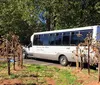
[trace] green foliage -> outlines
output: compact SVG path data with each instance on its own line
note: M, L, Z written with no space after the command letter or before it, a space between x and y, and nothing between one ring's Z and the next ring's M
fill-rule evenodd
M0 0L0 34L3 35L7 34L9 31L13 31L15 33L20 36L21 43L25 43L25 44L29 43L30 39L30 37L34 32L41 31L52 30L65 29L70 28L83 26L96 25L100 24L100 16L99 18L100 12L100 1L98 0L63 0ZM43 24L39 19L39 14L44 11L45 11L43 16L46 17L46 24Z
M95 6L95 8L99 14L100 12L100 2L98 2Z
M55 78L57 85L62 85L60 84L67 85L77 85L75 84L79 85L79 83L76 83L77 78L71 74L68 70L60 69L55 67L51 67L39 65L29 65L28 67L28 71L33 72L38 72L38 74L44 77L51 77Z
M40 2L35 5L40 7L39 8L38 13L39 13L44 10L46 10L45 16L47 19L47 20L49 19L50 28L49 30L61 29L65 29L75 27L83 26L94 25L99 24L99 18L100 20L98 12L96 9L99 9L99 0L92 1L90 0L76 0L78 1L72 0L60 0L62 1L58 0L52 0L46 1L48 0L43 0L41 1L37 1ZM45 30L48 30L48 26L47 29Z
M62 85L60 84L67 85L77 85L75 84L79 85L79 83L75 83L75 80L76 82L77 78L71 74L68 70L60 70L59 73L60 78L58 79L57 84L58 85ZM66 82L66 84L64 83L60 83L62 82ZM64 80L61 80L62 79Z
M6 0L5 2L1 2L0 5L0 18L1 16L0 21L0 34L4 35L8 33L10 31L11 31L20 36L20 39L23 44L23 42L25 43L26 41L26 44L28 40L29 42L30 37L33 33L34 30L33 29L34 25L35 27L34 22L35 21L31 19L34 19L30 16L33 15L32 12L34 5L28 0L23 0L25 1L19 0Z
M6 68L7 67L7 63L3 62L0 62L0 71Z
M18 78L18 75L12 74L11 73L10 78L13 79Z
M46 66L38 65L30 65L29 64L28 69L30 72L35 71L33 72L41 71L39 72L46 70L47 69Z

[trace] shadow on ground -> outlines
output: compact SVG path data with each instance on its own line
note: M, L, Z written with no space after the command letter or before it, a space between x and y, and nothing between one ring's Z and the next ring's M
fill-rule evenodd
M49 60L45 59L33 58L27 58L30 59L43 62L48 63L59 65L60 65L59 61ZM76 67L76 63L74 62L69 62L69 64L67 64L71 67ZM88 64L86 63L84 63L83 66L83 68L87 69L88 68ZM96 70L96 67L98 66L92 65L94 66L90 66L90 69Z

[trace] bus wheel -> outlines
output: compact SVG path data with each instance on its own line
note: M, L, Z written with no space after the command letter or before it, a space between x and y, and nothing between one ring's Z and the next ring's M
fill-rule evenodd
M64 56L60 56L59 61L62 66L64 66L68 65L68 58L67 60L66 56L62 55Z

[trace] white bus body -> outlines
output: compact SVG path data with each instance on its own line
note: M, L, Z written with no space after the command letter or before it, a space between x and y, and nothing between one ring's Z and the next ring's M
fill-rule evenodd
M83 42L86 37L86 36L88 33L92 33L92 38L97 40L98 39L100 38L100 37L96 37L97 34L100 33L100 26L88 26L88 27L72 28L73 29L58 30L52 31L42 32L34 33L31 37L32 48L31 46L28 50L27 48L29 54L32 54L33 56L33 57L45 59L55 60L60 61L60 64L65 65L67 65L68 61L73 62L75 62L75 58L72 52L76 50L76 46L81 42ZM82 37L77 37L77 34L82 34Z

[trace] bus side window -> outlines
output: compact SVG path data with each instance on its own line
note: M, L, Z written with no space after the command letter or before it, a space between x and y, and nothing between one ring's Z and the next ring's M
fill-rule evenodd
M81 29L80 34L82 34L82 37L80 38L80 42L84 42L84 41L87 36L87 34L92 33L94 31L91 29L89 30L82 30Z
M43 37L44 37L42 33L40 36L39 34L39 45L43 45Z
M51 45L55 45L55 34L53 32L51 35L50 33L49 40L49 44Z
M69 46L70 44L70 32L64 32L63 35L62 39L63 37L62 41L62 44L65 45Z
M74 45L78 45L79 43L79 37L76 35L80 32L78 31L73 31L75 32L71 32L71 45L73 46Z
M55 40L56 38L55 42L56 40L56 45L62 45L62 33L56 33L56 34Z
M43 45L49 45L49 34L44 34L43 41Z
M34 35L33 45L38 45L38 35Z

